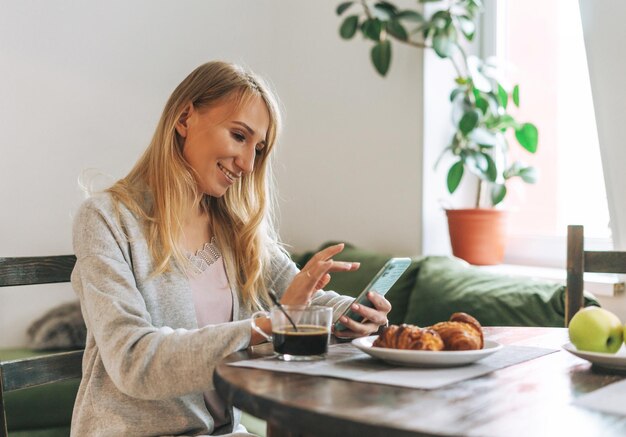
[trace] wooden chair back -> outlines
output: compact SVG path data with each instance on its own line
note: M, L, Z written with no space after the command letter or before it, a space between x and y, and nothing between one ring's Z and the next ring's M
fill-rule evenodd
M584 281L583 276L584 272L605 273L626 274L626 251L588 251L584 249L584 230L583 226L577 225L568 225L567 254L567 272L566 295L566 327L574 315L584 306L583 292L584 286Z
M8 437L8 431L4 396L7 392L69 379L81 377L81 373L83 350L54 353L45 355L10 361L0 361L0 437ZM0 287L69 282L76 259L72 254L63 256L0 258Z

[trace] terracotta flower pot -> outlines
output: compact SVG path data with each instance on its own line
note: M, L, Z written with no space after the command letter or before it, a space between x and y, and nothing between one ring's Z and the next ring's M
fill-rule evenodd
M491 265L500 264L504 257L506 234L506 212L494 209L450 209L446 211L453 255L475 265Z

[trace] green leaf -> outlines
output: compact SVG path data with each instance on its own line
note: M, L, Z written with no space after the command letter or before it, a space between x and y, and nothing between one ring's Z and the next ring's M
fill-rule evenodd
M404 10L396 14L396 18L408 21L417 22L422 22L425 20L424 19L423 15L415 11L411 10Z
M469 41L472 41L475 33L475 24L469 17L465 16L459 16L458 19L461 27L461 31Z
M499 112L500 105L499 98L498 96L491 92L487 92L489 93L483 93L482 95L486 97L488 102L489 102L489 107L492 114L497 115Z
M433 48L438 56L441 58L446 58L450 57L453 45L452 43L446 34L438 32L433 38Z
M390 18L395 16L398 12L397 7L393 4L389 2L385 1L380 1L376 3L374 7L381 10L386 11Z
M467 150L461 155L465 158L464 160L465 166L473 173L479 177L485 179L487 178L488 162L485 157L485 155L480 153L473 150Z
M430 40L433 34L435 34L436 30L432 25L432 23L428 22L427 22L420 26L422 29L422 34L424 41L426 41Z
M487 177L487 179L491 182L495 182L497 178L498 174L496 163L490 155L483 153L483 155L485 158L487 162L487 169L485 173Z
M453 90L450 95L450 101L453 102L460 93L461 95L464 91L464 88L460 87L454 89Z
M502 107L506 108L508 104L508 95L505 89L498 83L498 98L500 103Z
M515 135L517 139L521 146L530 152L535 153L537 149L538 139L538 131L535 125L531 123L525 123L515 130Z
M455 26L453 25L452 21L449 21L445 29L445 32L448 37L449 41L453 44L457 44L456 43L458 39L457 37L458 33Z
M338 15L340 15L348 9L354 2L352 1L347 1L349 2L344 2L338 5L336 9L337 16Z
M390 20L393 15L394 12L389 8L389 4L381 3L376 3L372 9L372 14L377 18L383 21Z
M382 22L375 18L371 18L373 19L368 19L363 22L361 29L364 35L368 38L372 40L377 42L380 40L380 36L382 29Z
M490 130L485 124L484 126L484 120L481 120L478 126L473 130L469 136L473 142L474 142L479 146L479 150L481 150L486 147L486 148L491 149L498 146L498 135L497 131Z
M507 193L507 192L506 188L504 184L495 184L492 188L491 193L491 197L492 203L494 206L500 203L505 197Z
M513 101L516 106L519 107L519 86L517 85L515 85L513 89L512 96Z
M522 179L524 182L532 184L536 183L538 179L538 173L535 167L526 167L522 169L521 169L519 173L519 175Z
M460 160L453 164L448 173L447 178L447 187L450 194L454 193L458 187L461 181L464 171L464 167L463 162L464 161Z
M524 166L518 161L514 161L509 167L509 168L504 171L503 175L505 180L507 180L513 177L519 176L520 175L520 171L522 170Z
M483 7L483 3L482 0L469 0L468 3L469 3L468 8L468 9L472 9L472 5L474 9L480 9Z
M377 71L384 77L388 71L391 61L391 44L389 40L381 41L374 46L371 51L371 59Z
M474 129L478 124L479 118L479 114L474 109L469 111L465 112L461 119L459 123L459 128L464 135L466 135Z
M356 32L358 25L358 15L353 15L346 18L343 22L340 28L340 34L343 39L351 39Z
M451 16L449 11L445 10L439 10L433 14L430 21L433 27L438 29L443 30L448 27L451 22Z
M485 113L486 114L489 107L489 102L481 97L477 97L475 102L475 106L479 109L480 109L484 116Z
M492 85L493 79L487 73L489 72L482 69L483 62L474 56L470 56L469 59L473 59L472 63L469 66L470 71L469 73L472 78L472 82L474 87L483 93L488 93L492 92Z
M408 38L408 34L405 28L400 22L395 20L392 20L387 23L387 29L388 33L402 41L406 41Z
M513 117L507 114L503 115L497 119L497 123L494 127L494 128L499 129L503 129L505 130L511 127L516 128L518 127L518 123L515 121Z

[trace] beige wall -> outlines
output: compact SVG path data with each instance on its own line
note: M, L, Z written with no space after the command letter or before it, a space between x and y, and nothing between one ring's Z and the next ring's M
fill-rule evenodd
M338 2L288 1L175 1L153 0L129 1L2 0L0 25L0 125L3 134L0 149L0 257L71 253L71 216L83 198L76 181L82 170L92 168L118 179L128 171L148 141L168 93L194 67L210 58L241 62L271 80L284 105L286 126L276 161L280 196L281 237L296 250L309 249L329 239L350 241L363 247L406 255L417 255L420 246L421 136L421 62L417 50L396 50L389 79L380 79L369 64L369 43L340 41L337 31L339 20L333 12ZM11 289L0 291L0 346L23 344L26 325L52 305L74 298L71 289L65 286L37 286L25 290Z

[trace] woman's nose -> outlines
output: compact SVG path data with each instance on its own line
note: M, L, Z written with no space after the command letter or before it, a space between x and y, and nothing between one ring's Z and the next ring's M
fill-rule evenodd
M245 173L250 173L253 171L256 154L255 147L247 147L239 153L235 159L235 163L240 170Z

